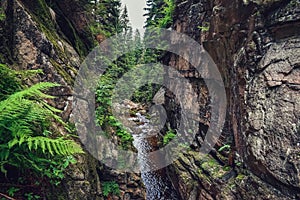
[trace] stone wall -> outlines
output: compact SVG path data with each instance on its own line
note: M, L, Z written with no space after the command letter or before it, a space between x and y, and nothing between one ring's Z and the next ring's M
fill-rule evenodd
M51 8L48 0L5 0L0 2L1 7L4 11L6 16L4 20L0 22L0 63L5 63L18 70L41 69L43 73L36 77L25 82L29 85L40 82L55 82L62 85L49 93L58 97L48 103L63 111L62 116L65 121L69 121L72 110L72 90L74 80L81 63L84 57L91 49L95 42L88 31L88 27L89 17L81 1L73 1L67 0L51 1ZM109 169L107 169L87 152L76 157L78 162L68 168L63 181L59 186L47 186L45 196L49 199L76 199L89 200L106 199L103 194L102 186L105 181L116 181L120 188L121 196L111 196L108 198L119 199L141 199L145 198L145 191L138 175L134 174L119 173Z
M200 127L195 138L195 144L191 145L191 149L169 168L170 174L176 182L183 199L300 199L300 164L299 157L300 147L299 143L300 139L299 100L300 100L299 85L300 48L299 44L300 2L295 0L269 1L213 0L184 1L178 0L174 16L173 28L178 31L187 34L203 45L217 65L222 75L226 89L228 106L226 113L226 121L221 137L209 155L202 157L197 153L201 139L209 126L209 106L210 94L205 87L201 78L185 76L192 83L194 90L198 95L200 108ZM180 111L172 93L166 93L166 108L172 126L175 130L180 120ZM186 75L183 70L191 70L190 66L174 55L168 55L164 58L165 64L172 66ZM193 57L193 51L187 47L184 51ZM222 146L229 144L228 150L218 151ZM170 84L176 89L176 84Z

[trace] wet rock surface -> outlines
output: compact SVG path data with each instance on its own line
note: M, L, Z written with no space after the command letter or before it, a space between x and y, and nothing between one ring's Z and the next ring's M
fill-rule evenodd
M47 4L48 1L11 0L7 1L1 1L0 5L3 9L6 15L5 20L0 22L0 38L1 42L0 47L0 63L6 63L15 68L20 70L35 69L41 69L43 73L32 79L26 80L26 84L30 85L36 83L45 81L58 83L62 85L49 92L54 95L59 97L54 100L49 100L50 104L61 110L63 119L67 121L72 119L71 113L76 111L72 106L73 99L72 94L73 83L75 78L84 54L90 48L94 41L89 38L89 33L85 31L89 19L79 1L53 1L52 8ZM139 176L134 174L119 173L110 169L106 169L100 162L87 152L77 157L78 162L67 169L64 180L58 187L50 186L44 190L48 199L72 199L93 200L104 199L102 188L105 181L115 181L119 184L120 190L120 197L113 197L116 199L145 199L145 194ZM87 107L84 112L79 115L82 121L88 121L89 117ZM83 106L87 105L85 101L81 100L77 105ZM86 46L80 46L83 42ZM76 30L75 32L70 32L70 30Z
M201 116L199 129L190 150L182 155L170 168L170 173L177 185L183 199L299 199L300 192L299 129L299 53L299 2L294 0L286 1L235 1L221 0L209 1L201 0L199 1L176 1L177 6L173 28L180 32L186 33L204 46L217 65L223 78L227 93L228 108L227 109L225 126L215 148L209 155L201 156L197 151L201 145L201 141L209 125L210 112L209 105L210 94L201 78L186 76L193 85L194 92L198 95L200 110L196 112ZM176 129L181 116L179 106L171 93L166 93L166 111L172 128ZM183 75L192 67L172 55L166 55L165 63L181 71ZM193 56L192 50L187 48L182 50L189 52ZM175 84L170 84L173 88L180 87ZM222 146L229 149L221 150Z
M1 57L1 63L6 63L20 70L36 69L40 69L43 73L32 79L26 80L26 84L31 85L36 83L45 81L58 83L62 85L49 92L53 95L58 96L55 100L49 100L49 103L62 111L62 116L64 120L69 120L70 114L72 110L72 84L74 80L81 61L81 58L77 51L67 39L59 33L59 27L55 26L56 22L51 16L50 10L45 1L21 1L14 0L10 1L1 1L1 6L5 11L6 15L6 19L2 22L0 34L1 40L1 54L6 56ZM86 154L77 156L78 162L70 167L65 174L65 178L59 187L53 186L46 188L47 194L45 194L48 199L101 199L102 193L100 179L96 169L99 164L92 156ZM57 127L58 131L61 128Z

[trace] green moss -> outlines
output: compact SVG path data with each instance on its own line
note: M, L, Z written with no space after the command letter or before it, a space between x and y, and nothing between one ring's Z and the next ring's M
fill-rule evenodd
M87 52L84 44L77 34L71 23L69 22L70 27L72 30L73 34L75 38L74 40L75 44L75 47L77 51L80 56L84 56L87 55Z
M208 156L207 157L203 159L201 164L201 168L209 173L212 178L220 178L227 173L228 169L224 168L224 166L220 165L215 159Z
M57 33L56 26L56 22L52 19L49 8L45 1L45 0L32 1L30 0L24 0L24 3L28 10L30 10L31 15L33 18L37 23L38 28L44 33L49 40L53 44L55 49L61 55L63 55L63 53L60 48L60 47L57 42L58 41L60 40L60 36ZM65 18L66 24L71 31L70 35L68 35L70 42L73 43L74 48L75 48L80 56L84 56L88 53L85 46L81 39L80 39L73 26L69 20Z
M55 60L51 59L50 60L51 64L54 66L57 71L63 78L68 84L69 85L73 85L74 81L74 80L68 72L64 69L62 65L58 64ZM73 70L72 67L69 67L69 68Z
M168 132L163 136L163 145L167 145L170 141L176 137L176 135L175 131L170 129L171 130L166 131Z
M15 63L14 56L14 52L15 50L13 40L13 36L12 32L14 28L14 27L10 25L13 23L13 11L14 13L13 6L13 1L0 1L0 42L1 40L0 49L0 62L2 63L6 63L12 65L16 64Z
M38 0L34 1L30 0L23 0L24 5L25 5L34 21L37 22L37 26L46 36L48 38L57 50L60 46L57 43L59 36L57 35L55 25L53 20L52 19L49 8L44 0Z
M205 32L209 31L210 25L208 22L206 22L201 26L196 27L203 32Z
M22 0L23 3L30 12L30 13L34 14L35 17L38 18L39 22L44 25L51 30L55 30L55 26L53 21L51 17L50 11L48 6L44 0L34 0L36 1L28 0Z
M224 166L223 169L225 171L230 171L231 169L231 167L229 166Z
M244 174L237 174L239 175L235 178L238 180L242 180L246 177L245 176Z
M25 5L32 15L32 16L37 23L38 27L44 32L51 42L55 41L58 37L56 33L56 30L54 22L51 17L50 11L48 6L46 2L43 0L34 0L36 1L28 0L23 0L24 5Z
M46 3L44 0L30 1L32 0L24 0L24 4L30 12L32 17L35 22L37 22L36 24L39 30L44 33L47 38L52 44L54 48L60 59L64 61L66 64L69 59L68 57L57 41L61 40L60 39L60 37L57 33L55 26L55 22L52 20L48 5ZM67 71L67 69L68 69L72 70L76 75L76 72L73 67L69 66L64 67L60 64L57 63L54 59L50 59L51 64L54 66L57 71L64 79L67 83L71 85L74 81ZM80 50L83 46L78 36L76 38L77 43L78 43L75 48ZM74 28L72 29L72 30L76 36ZM70 23L69 25L72 27ZM84 52L81 53L84 54Z
M204 174L206 173L202 173L204 172L200 169L198 169L197 174L200 179L203 180L208 181L206 182L211 183L212 182L209 177Z

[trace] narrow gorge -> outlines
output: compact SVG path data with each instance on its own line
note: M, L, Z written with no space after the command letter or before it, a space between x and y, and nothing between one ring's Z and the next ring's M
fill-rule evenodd
M146 0L144 34L134 29L129 21L127 8L118 0L0 0L0 199L19 200L47 199L52 200L94 200L111 199L128 200L156 199L175 200L241 200L245 199L284 200L300 200L300 0ZM104 62L108 66L94 86L95 103L92 107L96 120L90 121L88 99L76 97L76 81L82 69L86 63L97 66ZM110 166L129 166L133 162L110 148L110 143L101 142L100 135L118 147L122 151L131 152L141 171L119 170ZM171 35L165 40L177 47L177 53L165 50L166 45L163 40L155 39L158 30L173 31L184 35ZM86 141L95 142L108 159L114 156L119 158L110 161L98 159L86 146ZM170 155L164 148L170 144L177 144L173 150L179 157L162 168L157 169L156 163L168 163ZM123 86L120 92L126 96L128 91L136 89L130 96L117 104L112 99L117 91L115 86ZM104 131L92 138L86 126L93 122ZM223 87L226 94L223 99L218 98L217 90L211 92L209 84L213 84L215 89ZM216 81L205 79L213 70L219 73L221 78ZM186 132L182 134L182 121L196 124L193 130L186 128ZM203 156L202 148L207 140L213 141L209 152ZM186 45L187 38L200 45L203 51L199 52L193 45ZM220 131L213 127L213 122L225 120ZM221 132L216 139L208 137L209 130ZM100 55L90 56L98 46L107 57ZM104 42L118 35L113 47ZM114 54L121 54L112 63L108 58ZM119 112L125 115L125 120L115 115ZM159 149L163 154L150 156ZM137 72L129 77L123 75L133 71ZM211 58L207 64L203 54ZM162 49L153 49L148 46L156 46ZM153 82L144 84L145 79ZM185 142L186 133L190 138ZM142 70L145 65L151 67ZM91 61L85 58L96 58ZM202 74L197 71L201 67Z

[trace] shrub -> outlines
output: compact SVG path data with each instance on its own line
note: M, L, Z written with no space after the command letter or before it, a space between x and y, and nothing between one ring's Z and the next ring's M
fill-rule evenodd
M107 182L103 182L102 187L103 194L106 198L107 197L111 194L116 195L120 195L120 191L119 186L115 181L105 181Z
M11 166L15 167L22 172L32 172L39 177L49 177L55 184L60 183L56 180L63 178L63 171L69 164L75 161L72 155L83 152L80 146L67 135L63 135L57 132L53 125L55 123L65 126L67 126L56 113L61 112L50 105L44 99L55 98L42 92L59 85L58 84L45 82L37 84L27 88L21 85L20 77L18 73L1 64L0 77L0 89L1 87L0 96L0 128L0 171L6 175ZM9 79L4 78L9 73Z
M168 130L167 132L163 137L163 145L165 145L169 143L172 139L176 137L175 131L173 130Z

